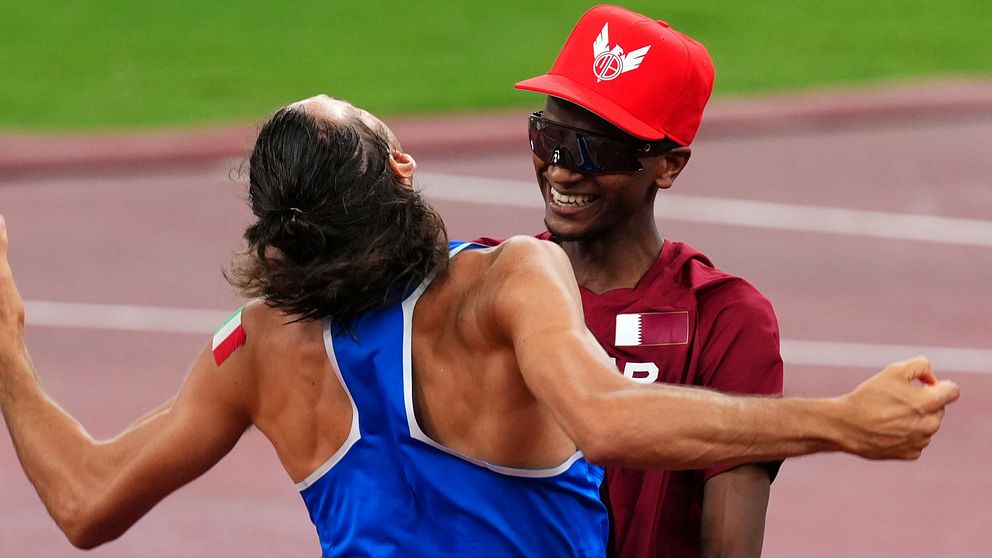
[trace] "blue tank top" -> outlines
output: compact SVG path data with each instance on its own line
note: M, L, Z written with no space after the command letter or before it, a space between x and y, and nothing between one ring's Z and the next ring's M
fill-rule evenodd
M587 462L578 451L559 466L549 469L522 469L499 466L464 456L432 440L421 430L413 411L411 350L413 308L429 283L429 279L399 304L366 314L355 322L350 332L339 331L325 320L324 342L334 370L351 399L353 418L349 437L332 457L297 486L316 527L325 557L475 557L604 557L608 531L607 513L598 496L604 470ZM452 243L452 257L461 249L484 246Z

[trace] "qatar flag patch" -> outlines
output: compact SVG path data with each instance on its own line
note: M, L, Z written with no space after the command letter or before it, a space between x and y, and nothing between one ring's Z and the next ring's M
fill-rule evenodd
M670 345L680 345L688 343L689 333L689 326L688 311L674 311L670 312L627 314L617 314L616 319L616 332L614 345L618 347Z
M246 337L244 329L242 325L242 315L244 308L243 306L231 316L216 332L213 337L212 352L216 363L219 367L235 350L246 342Z

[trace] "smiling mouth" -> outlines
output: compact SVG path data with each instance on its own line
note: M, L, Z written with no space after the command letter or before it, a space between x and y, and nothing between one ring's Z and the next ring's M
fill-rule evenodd
M588 194L562 194L553 188L549 188L551 196L551 202L554 206L573 208L580 208L589 205L598 199L599 196Z

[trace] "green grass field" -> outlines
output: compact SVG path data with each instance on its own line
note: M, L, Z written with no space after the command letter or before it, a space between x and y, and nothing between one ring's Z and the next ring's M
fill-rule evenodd
M119 0L8 2L0 14L0 129L62 129L188 125L258 119L284 103L320 92L346 98L382 115L536 105L540 97L513 90L513 82L546 71L575 21L592 3L549 0L503 0L495 2L386 1L338 2L243 0L237 3L183 0L156 3ZM769 0L758 2L719 0L708 2L622 1L623 6L661 19L707 44L717 65L717 95L930 76L992 76L992 21L986 0Z

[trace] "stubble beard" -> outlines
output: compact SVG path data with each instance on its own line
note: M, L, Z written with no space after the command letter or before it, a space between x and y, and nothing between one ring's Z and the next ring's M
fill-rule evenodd
M594 240L602 236L594 231L585 231L576 234L562 233L550 226L547 219L545 219L544 223L547 230L551 235L551 240L557 243L568 242L578 242Z

